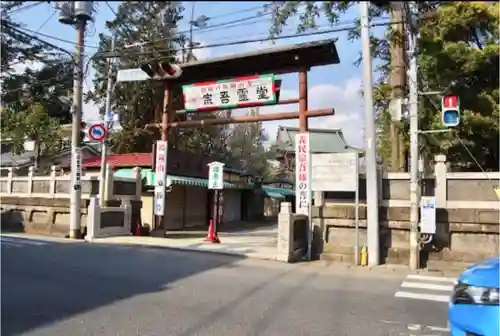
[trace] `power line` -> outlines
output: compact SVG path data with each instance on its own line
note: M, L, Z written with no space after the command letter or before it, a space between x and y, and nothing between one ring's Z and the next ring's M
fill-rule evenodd
M229 42L217 43L206 45L193 47L193 49L201 49L230 46L244 44L259 42L264 42L285 39L310 36L320 35L339 32L348 31L357 27L357 26L353 24L347 27L331 29L320 31L298 34L284 35L273 38L268 37L264 38L249 39ZM146 51L126 53L126 48L112 53L108 52L102 53L97 53L91 58L113 58L123 56L138 56L154 54L154 51ZM397 22L390 21L388 22L376 23L372 24L372 27L382 26L386 26ZM157 52L169 52L178 51L181 49L173 48L166 49L161 49L155 51Z
M39 2L31 3L27 4L21 7L15 8L10 11L7 12L6 15L10 15L14 13L18 13L18 12L26 10L32 8L41 4L45 2L46 1L37 1Z

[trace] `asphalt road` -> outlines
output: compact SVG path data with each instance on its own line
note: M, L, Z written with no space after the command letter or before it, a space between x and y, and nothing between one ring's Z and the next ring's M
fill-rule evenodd
M204 335L211 336L280 335L357 336L448 335L444 332L410 333L411 324L446 327L446 303L399 299L394 297L405 275L372 275L368 273L354 274L312 265L297 264L293 265L243 259L206 253L184 252L148 248L92 245L81 243L62 243L8 238L2 241L1 258L1 332L3 336L16 335L57 336L102 335L181 336Z

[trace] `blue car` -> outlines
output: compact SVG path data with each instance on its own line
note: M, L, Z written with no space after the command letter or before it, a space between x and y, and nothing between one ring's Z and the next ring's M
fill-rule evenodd
M499 322L500 318L499 299L499 293L500 283L499 270L500 257L496 257L483 262L469 267L462 273L457 282L450 300L448 311L448 315L450 332L452 336L500 336Z

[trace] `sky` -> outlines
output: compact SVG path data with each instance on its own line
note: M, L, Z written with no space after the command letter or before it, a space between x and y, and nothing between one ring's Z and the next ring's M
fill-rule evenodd
M275 40L275 45L286 45L318 40L337 38L336 46L340 59L340 64L312 68L308 75L309 109L334 108L335 116L308 119L310 128L341 129L349 145L364 148L363 108L364 109L363 99L361 95L363 74L361 66L354 65L355 60L360 56L361 41L348 41L347 32L339 32L312 36ZM26 28L45 35L39 37L51 43L68 50L73 50L76 33L73 27L61 24L52 4L42 3L42 4L14 13L13 18L24 24ZM180 24L179 30L188 30L191 13L194 5L194 18L203 15L211 18L207 25L215 25L256 15L258 11L257 7L265 2L185 2L184 20ZM253 39L267 38L270 25L269 16L264 15L256 19L245 21L237 25L229 25L223 28L201 29L194 32L194 39L208 46L215 43ZM105 22L114 18L114 14L105 2L100 2L93 22L89 24L86 35L86 52L89 56L95 52L99 41L99 33L110 34L104 27ZM240 45L221 47L214 47L196 50L195 55L200 59L245 52L252 50L268 48L274 45L269 42L255 42ZM298 98L298 74L279 76L282 80L281 98ZM279 121L270 121L263 124L270 141L275 140L278 125L298 127L298 120L283 120ZM298 111L298 105L278 105L259 109L261 114ZM89 122L99 120L98 107L93 104L85 104L83 109L84 119ZM356 5L340 19L345 23L356 19L359 14L359 9ZM284 28L283 35L294 35L297 20L294 19ZM93 72L91 68L86 78L83 91L91 90ZM317 23L324 29L330 28L326 22L321 20ZM120 2L108 2L115 11ZM246 111L236 111L232 114L242 114ZM375 34L380 34L375 28Z

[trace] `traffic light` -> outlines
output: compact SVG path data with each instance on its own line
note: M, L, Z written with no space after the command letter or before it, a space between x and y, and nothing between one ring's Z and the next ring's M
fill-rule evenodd
M152 79L158 80L178 78L182 74L182 70L179 65L173 64L169 62L153 62L151 63L147 63L140 65L140 69L145 73Z
M441 114L442 124L447 127L454 127L460 124L460 104L458 96L443 96L441 105L442 109Z

